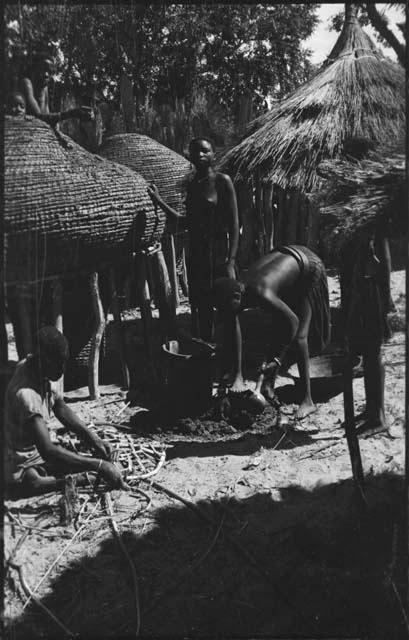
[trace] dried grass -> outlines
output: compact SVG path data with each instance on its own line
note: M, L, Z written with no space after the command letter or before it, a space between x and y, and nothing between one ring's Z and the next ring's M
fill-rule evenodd
M316 198L321 210L322 233L328 250L337 254L345 247L356 239L372 233L379 224L388 228L389 235L398 235L406 232L407 220L407 191L405 165L405 155L398 153L387 155L387 150L373 153L366 159L361 161L347 160L334 160L321 163L318 169L319 175L324 179L322 188Z
M402 68L382 55L361 28L355 16L349 15L334 49L321 69L311 80L296 90L273 109L250 124L249 135L236 146L228 151L221 160L221 166L235 176L236 180L249 178L254 175L265 181L271 181L283 188L299 188L304 192L309 192L321 182L316 170L321 161L339 156L345 139L358 136L368 138L379 145L403 138L405 129L405 74Z

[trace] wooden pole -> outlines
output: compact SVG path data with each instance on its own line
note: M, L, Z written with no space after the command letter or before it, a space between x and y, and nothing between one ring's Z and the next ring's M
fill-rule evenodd
M299 193L298 196L298 207L297 224L296 243L298 244L305 245L307 241L307 230L306 225L308 214L305 198L303 194Z
M55 328L63 334L63 287L61 279L57 279L53 282L52 289L52 322ZM58 382L59 392L63 395L64 387L64 375L62 375Z
M161 336L164 343L174 337L176 332L176 310L174 304L170 279L162 249L158 249L150 258L154 280L156 284L161 330Z
M187 298L189 295L189 291L187 275L186 258L186 253L184 243L181 248L181 267L180 282L183 294Z
M6 327L6 313L5 290L5 284L0 282L0 364L8 364L8 339Z
M123 380L123 389L128 390L130 385L130 380L129 371L126 358L126 347L122 321L118 300L115 273L115 269L112 265L109 270L109 279L110 289L111 307L114 319L114 324L117 336Z
M263 207L264 213L265 241L265 252L269 252L273 249L274 241L274 215L272 203L273 191L273 183L263 184Z
M257 257L260 257L265 254L266 236L266 232L264 222L263 199L263 188L261 183L258 177L255 181L255 215L256 231L257 253L258 253Z
M344 390L343 389L345 425L345 433L349 450L353 475L357 497L362 506L367 506L364 490L364 478L359 443L356 432L354 410L353 387L353 371L351 359L347 353L343 374Z
M285 226L284 226L286 215L286 194L284 190L280 187L276 185L278 205L277 206L277 222L275 232L275 246L279 246L285 244Z
M90 395L90 399L97 399L100 397L99 386L99 366L100 348L105 328L105 316L99 290L98 277L98 272L93 272L89 278L90 291L95 320L95 326L91 340L91 347L88 368L88 383Z
M297 237L297 226L298 210L299 200L298 193L295 189L291 189L288 198L288 204L286 226L286 244L295 244Z
M167 265L171 282L173 303L176 315L176 310L180 303L178 281L176 265L176 252L174 234L169 234L166 239L166 251Z
M242 233L239 246L239 261L241 268L246 268L252 261L254 257L253 254L254 238L255 234L253 212L252 186L250 182L240 183L237 186L237 191L238 207L240 214L242 225Z
M17 305L17 321L19 329L15 333L19 334L21 338L20 346L18 344L18 354L20 359L25 357L33 351L34 341L32 331L32 307L30 310L30 300L29 296L31 291L31 287L29 288L24 285L16 287Z
M136 273L135 277L137 290L137 294L139 303L143 328L145 347L149 361L154 365L153 332L152 310L151 310L149 286L147 280L147 257L144 253L140 253L136 262Z

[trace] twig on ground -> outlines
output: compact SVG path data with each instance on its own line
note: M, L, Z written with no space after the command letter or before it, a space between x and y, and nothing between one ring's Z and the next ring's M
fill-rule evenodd
M135 603L136 623L135 636L137 637L140 631L141 617L140 612L139 591L138 580L134 563L122 539L116 522L114 516L112 501L110 494L108 492L104 494L105 502L115 536L124 555L130 567L133 582Z
M286 430L271 450L272 451L276 450L283 440L284 440L288 433L288 430Z
M18 572L19 578L24 592L28 598L27 603L30 599L49 616L60 628L68 637L73 638L75 637L75 634L70 630L35 596L33 591L29 588L24 575L23 571L22 566L11 562L10 565L13 568Z
M23 611L25 610L31 600L33 596L38 590L41 585L48 576L59 561L62 557L66 551L85 528L88 522L93 515L100 503L100 498L98 498L95 506L86 519L84 523L75 533L64 547L62 551L58 555L49 568L31 592L31 594L28 598L23 606Z
M344 441L342 438L336 440L336 442L332 442L312 451L311 453L305 456L298 458L299 461L311 458L315 456L315 455L336 445Z
M242 554L243 554L250 563L257 571L261 575L265 578L290 609L294 610L301 619L308 625L308 622L302 612L298 610L288 597L281 591L271 577L269 572L262 566L260 564L256 557L246 548L227 532L225 530L224 534L231 544ZM181 502L190 509L194 511L199 517L215 527L215 521L201 509L191 502L164 486L154 481L150 482L144 479L143 480L144 482L148 482L151 486L177 500Z
M129 401L119 410L115 416L115 418L119 417L127 407L129 407L131 403Z

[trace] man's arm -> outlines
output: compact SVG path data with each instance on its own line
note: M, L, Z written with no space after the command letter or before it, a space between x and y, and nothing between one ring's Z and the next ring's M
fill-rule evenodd
M97 435L90 431L85 424L70 408L64 401L62 397L58 397L55 402L53 409L55 415L62 424L68 429L75 433L99 456L104 459L109 460L111 451L109 444L100 439Z
M274 294L263 291L257 291L263 302L262 307L266 312L271 312L274 318L276 340L273 346L275 357L280 361L276 364L279 366L288 348L293 341L297 333L299 325L299 320L296 314L291 310L289 306Z
M81 119L88 120L92 119L92 110L87 107L82 107L70 109L64 112L50 113L49 106L48 90L47 88L46 101L46 113L42 113L41 109L35 97L32 83L29 78L24 78L21 84L26 103L27 112L31 115L35 116L47 123L53 126L62 120L77 117Z
M108 461L96 458L85 457L67 450L63 447L52 442L50 438L49 431L45 422L42 417L38 415L34 415L29 420L27 424L27 428L32 430L33 438L41 456L46 461L51 461L57 464L63 465L73 471L92 471L101 473L102 477L114 488L127 488L117 467Z

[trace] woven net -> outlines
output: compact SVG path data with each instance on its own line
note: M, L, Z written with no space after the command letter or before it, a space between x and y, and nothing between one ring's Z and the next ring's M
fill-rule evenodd
M181 214L185 214L183 202L186 185L191 173L191 164L182 156L147 136L143 135L130 133L116 135L109 138L101 145L100 154L110 160L124 165L139 173L149 182L154 182L157 186L162 197L168 204Z
M123 166L89 153L66 136L59 134L42 121L31 117L19 118L7 116L5 120L5 213L4 222L6 255L5 270L5 282L37 280L50 275L64 275L92 265L97 266L103 262L122 257L140 245L152 244L162 236L165 223L165 215L154 206L147 192L147 183L141 176Z

